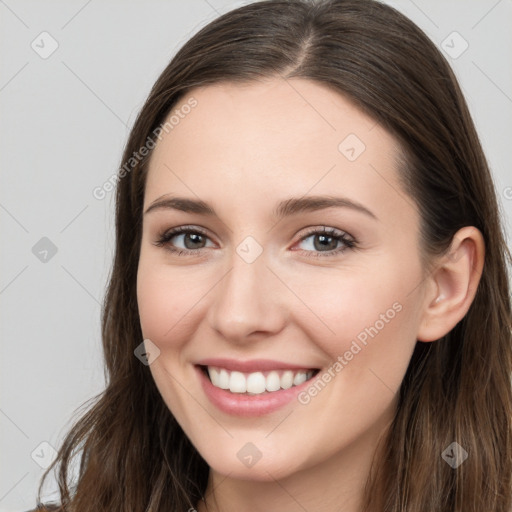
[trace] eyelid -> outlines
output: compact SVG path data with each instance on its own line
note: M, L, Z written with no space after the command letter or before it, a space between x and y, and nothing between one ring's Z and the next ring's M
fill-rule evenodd
M331 235L341 236L343 235L351 239L355 240L354 237L347 232L343 230L325 225L316 225L311 227L305 228L307 231L301 235L300 240L302 240L313 234L320 234L325 233Z

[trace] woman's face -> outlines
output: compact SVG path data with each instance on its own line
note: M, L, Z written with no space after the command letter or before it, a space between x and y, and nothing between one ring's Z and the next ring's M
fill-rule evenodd
M365 465L378 437L392 419L397 403L397 394L415 345L425 297L419 251L419 217L413 201L398 182L397 165L398 146L392 135L328 87L305 79L276 80L247 84L220 84L194 89L175 106L173 128L157 143L151 158L145 190L143 229L137 285L137 295L142 331L150 352L158 346L159 354L149 367L164 401L202 456L216 472L243 479L266 480L281 478L322 463L350 460ZM169 233L176 228L186 228L185 232ZM190 100L194 108L180 108Z

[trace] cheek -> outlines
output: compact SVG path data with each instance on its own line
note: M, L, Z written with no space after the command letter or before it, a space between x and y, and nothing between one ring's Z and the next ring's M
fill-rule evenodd
M189 431L191 427L187 422L187 404L188 394L183 395L181 382L188 377L182 373L183 350L197 323L193 318L194 309L191 310L192 305L198 301L197 290L187 285L188 280L180 277L182 273L169 271L169 268L155 262L141 257L137 278L137 299L141 328L144 339L149 339L160 349L160 356L149 367L155 383L164 401L185 430Z
M177 349L176 342L183 338L183 336L176 336L176 332L183 332L187 325L187 314L197 294L192 286L186 286L183 280L155 264L141 260L137 277L137 298L141 327L144 338L149 338L162 350Z
M346 362L346 369L356 378L362 377L369 367L401 377L406 368L416 341L416 330L418 321L417 294L412 292L420 281L420 267L413 261L408 265L399 265L392 260L382 261L378 268L361 272L351 269L344 273L319 275L315 276L315 286L307 285L307 275L302 283L298 283L297 289L302 289L301 298L311 311L296 316L296 320L315 342L332 361L337 360L341 356ZM398 386L400 378L391 380Z
M144 338L148 338L153 341L160 340L171 326L171 318L169 315L173 307L172 300L172 296L160 282L155 272L147 271L144 266L140 266L137 279L137 300L141 326Z

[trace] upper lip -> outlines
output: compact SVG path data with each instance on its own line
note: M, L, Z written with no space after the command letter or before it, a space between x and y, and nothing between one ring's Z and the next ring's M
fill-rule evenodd
M314 367L307 365L292 364L280 361L266 359L240 360L225 358L208 358L198 361L196 364L200 366L211 366L223 368L227 370L248 373L260 371L285 370L302 370L315 369Z

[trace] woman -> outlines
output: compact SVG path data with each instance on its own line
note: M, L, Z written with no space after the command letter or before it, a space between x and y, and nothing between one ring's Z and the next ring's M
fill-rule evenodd
M511 316L507 264L511 258L504 241L492 179L468 109L452 71L436 47L413 23L390 7L371 0L270 0L243 6L216 19L188 41L157 80L131 131L117 178L116 253L104 308L102 332L109 381L106 389L68 434L53 466L59 462L60 511L229 511L233 510L402 511L510 511L512 469ZM69 488L67 467L82 448L78 480Z

